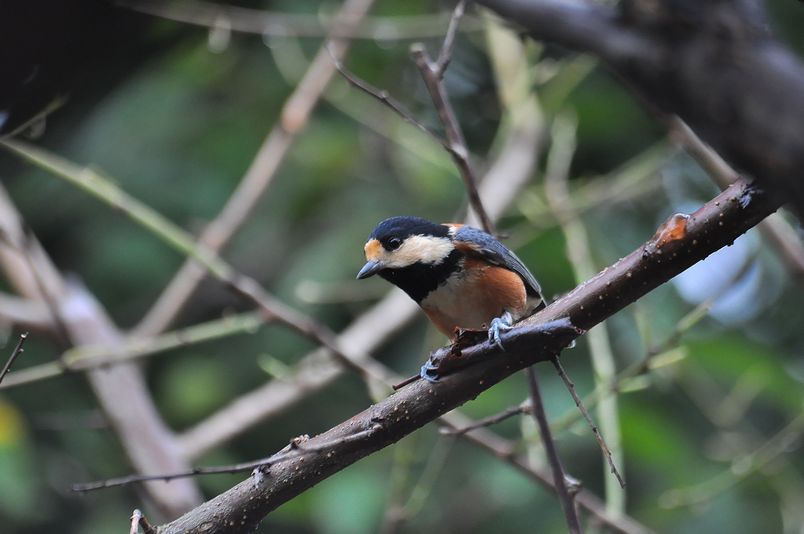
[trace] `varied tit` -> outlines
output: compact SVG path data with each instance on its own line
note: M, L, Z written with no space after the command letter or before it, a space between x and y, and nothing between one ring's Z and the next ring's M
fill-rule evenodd
M367 262L357 275L358 280L377 274L402 289L417 302L434 325L452 340L456 338L458 329L475 330L488 329L489 341L502 349L500 331L510 329L514 322L535 312L545 306L539 284L517 256L491 235L478 229L460 224L437 224L418 217L400 216L384 220L373 230L364 248Z

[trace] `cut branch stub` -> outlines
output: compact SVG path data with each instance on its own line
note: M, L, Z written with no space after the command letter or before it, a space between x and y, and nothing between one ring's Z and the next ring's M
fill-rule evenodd
M573 325L586 330L613 314L720 248L730 245L739 236L778 208L778 201L747 180L740 179L698 210L686 217L675 215L660 228L652 239L627 256L604 270L532 317L525 320L525 324L538 323L569 316ZM679 221L683 221L683 229Z

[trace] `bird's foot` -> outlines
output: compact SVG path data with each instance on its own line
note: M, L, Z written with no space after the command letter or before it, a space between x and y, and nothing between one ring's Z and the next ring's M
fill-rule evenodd
M505 349L501 341L500 332L510 330L513 328L513 318L511 314L506 311L499 317L493 319L488 330L488 339L492 346L495 346L504 351Z
M436 383L440 380L439 369L439 362L433 362L433 358L429 358L425 364L421 366L420 373L420 377L425 380L432 383Z
M448 351L438 351L434 352L420 370L420 377L430 382L438 382L443 374L448 373L456 368L456 363L459 363L462 349L476 344L486 337L486 330L462 329L456 328L453 338L453 342Z

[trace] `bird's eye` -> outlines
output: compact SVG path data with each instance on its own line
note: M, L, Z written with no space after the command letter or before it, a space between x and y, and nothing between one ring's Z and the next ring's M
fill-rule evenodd
M391 238L388 242L388 246L390 250L394 250L400 247L402 243L402 240L398 238L394 237L395 238Z

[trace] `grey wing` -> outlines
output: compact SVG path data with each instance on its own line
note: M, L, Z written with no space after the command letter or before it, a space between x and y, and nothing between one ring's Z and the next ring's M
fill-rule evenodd
M454 239L458 244L462 243L469 249L489 262L517 273L523 281L528 295L542 297L541 287L533 275L516 255L491 235L481 230L467 226L461 226L455 230Z

